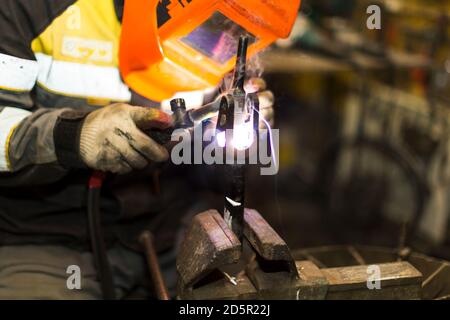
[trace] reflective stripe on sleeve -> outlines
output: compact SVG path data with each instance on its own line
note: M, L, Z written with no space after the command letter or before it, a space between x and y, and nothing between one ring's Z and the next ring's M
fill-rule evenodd
M9 144L13 131L22 120L32 113L22 109L6 107L0 112L0 172L5 172L11 171L8 154Z
M30 91L34 86L37 78L38 72L39 67L37 61L31 60L23 59L8 55L0 53L0 89L6 90L17 91Z
M50 56L40 53L35 53L39 66L38 84L45 89L54 93L69 96L83 98L94 98L107 99L117 101L129 101L131 98L131 93L128 87L121 80L119 69L116 67L107 67L90 64L84 64L55 60Z

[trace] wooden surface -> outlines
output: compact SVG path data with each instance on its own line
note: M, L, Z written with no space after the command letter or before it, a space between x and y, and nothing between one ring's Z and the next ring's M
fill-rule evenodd
M368 272L368 266L355 266L351 267L323 269L321 270L327 279L330 290L347 290L352 289L367 288L367 282L370 275ZM422 276L420 272L407 262L396 262L392 263L379 264L381 275L379 279L381 283L381 287L421 284Z

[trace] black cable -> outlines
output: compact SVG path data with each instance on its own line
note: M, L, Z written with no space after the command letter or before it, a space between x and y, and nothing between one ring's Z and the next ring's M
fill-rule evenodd
M99 206L100 198L101 186L94 186L90 185L88 193L88 226L95 266L100 283L104 300L114 300L116 299L111 268L107 255L101 226Z

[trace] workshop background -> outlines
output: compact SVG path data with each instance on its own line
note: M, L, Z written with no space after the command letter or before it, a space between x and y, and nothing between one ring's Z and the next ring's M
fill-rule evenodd
M450 94L450 57L449 32L450 0L387 0L383 1L347 0L304 0L294 31L290 38L279 42L260 57L262 63L259 67L276 97L276 128L280 128L280 171L278 176L261 177L256 169L249 179L247 194L249 207L256 208L282 236L294 251L311 247L349 245L365 245L388 247L399 253L418 252L437 258L450 260ZM382 30L369 30L366 25L369 16L366 12L368 5L378 4L382 11Z

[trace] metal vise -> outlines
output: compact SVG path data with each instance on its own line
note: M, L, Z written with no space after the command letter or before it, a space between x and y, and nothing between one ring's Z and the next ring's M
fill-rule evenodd
M244 241L242 250L241 243L225 222L221 215L215 209L200 214L195 217L188 231L177 260L177 268L179 275L179 299L277 299L296 298L300 279L297 267L292 257L288 246L266 221L261 216L257 211L246 209L244 213ZM234 273L227 272L234 269Z
M253 300L262 299L272 300L277 299L315 300L330 299L420 299L422 275L410 264L405 261L379 264L380 275L376 280L380 283L380 290L371 290L368 286L368 266L363 265L321 269L310 260L295 261L287 245L256 210L244 209L244 235L242 244L217 211L211 210L195 216L187 233L177 260L177 269L179 276L178 299L194 300L245 299Z

